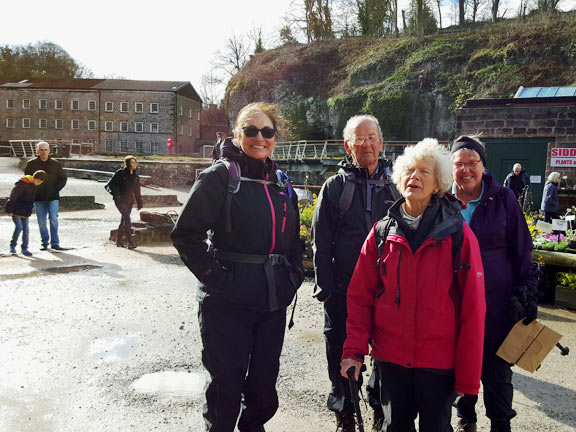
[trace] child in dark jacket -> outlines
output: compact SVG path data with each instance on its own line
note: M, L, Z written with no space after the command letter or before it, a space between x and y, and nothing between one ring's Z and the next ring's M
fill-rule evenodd
M32 175L27 175L21 178L15 185L6 204L6 213L11 216L15 226L10 245L10 254L16 254L16 247L19 235L22 231L22 237L21 250L23 255L32 257L32 253L28 251L29 227L29 217L31 216L36 194L36 188L46 180L47 176L46 172L42 170L38 170Z

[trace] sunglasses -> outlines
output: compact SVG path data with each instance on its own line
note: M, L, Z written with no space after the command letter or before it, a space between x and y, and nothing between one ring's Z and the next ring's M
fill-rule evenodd
M260 131L263 138L268 139L272 138L276 135L276 130L272 128L268 127L263 127L265 128L260 129L254 126L248 126L242 128L243 132L246 137L256 137Z

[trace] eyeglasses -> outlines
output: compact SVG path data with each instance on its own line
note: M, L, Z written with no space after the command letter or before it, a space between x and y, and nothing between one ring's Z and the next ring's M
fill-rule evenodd
M368 144L373 145L377 144L379 141L379 136L375 135L371 135L367 137L352 137L351 141L353 145L362 145L368 142Z
M474 169L479 165L481 161L474 161L466 163L459 162L453 163L453 166L457 169L461 169L465 167L469 169Z
M272 138L276 135L276 130L272 128L268 127L265 127L260 129L254 126L247 126L242 128L243 132L246 137L256 137L260 131L263 138L268 139Z

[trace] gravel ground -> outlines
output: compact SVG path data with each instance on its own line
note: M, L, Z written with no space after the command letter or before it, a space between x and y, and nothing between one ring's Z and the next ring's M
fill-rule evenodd
M0 432L155 431L165 432L202 431L202 381L207 377L201 366L195 294L196 281L182 264L171 245L143 246L133 251L117 248L107 240L109 231L117 225L118 216L100 182L71 179L64 191L66 195L95 194L96 201L106 203L107 209L78 212L61 212L60 219L62 245L73 249L63 252L39 251L39 234L34 216L31 221L31 257L0 255L0 428ZM279 381L280 411L265 427L272 432L297 431L334 432L333 415L324 408L329 384L325 368L322 307L310 297L312 285L309 280L301 289L296 312L296 326L287 332ZM512 424L516 431L576 431L576 349L567 358L554 350L534 375L515 368L514 382L516 389L514 405L519 414ZM564 335L563 344L576 348L576 313L544 306L539 314L542 321ZM163 371L182 372L181 387L154 393L138 393L131 385L142 376ZM12 159L0 158L0 196L6 196L19 174ZM0 251L7 251L12 229L10 218L3 216L0 220ZM182 203L187 192L145 187L143 193L177 193ZM490 430L485 417L480 415L479 430ZM200 383L185 385L188 377L198 379Z

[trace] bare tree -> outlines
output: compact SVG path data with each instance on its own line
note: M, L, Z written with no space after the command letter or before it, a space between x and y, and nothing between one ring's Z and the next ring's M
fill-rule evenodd
M440 30L442 27L442 14L441 12L442 0L436 0L437 8L438 8L439 26Z
M218 104L221 100L223 96L225 88L224 81L217 73L213 64L209 72L202 74L200 88L199 92L205 106L212 104Z
M254 54L259 53L264 51L265 50L262 35L262 28L263 27L260 26L250 29L247 35L249 39L254 45Z
M417 31L417 35L418 43L423 43L424 39L424 4L425 0L416 0L416 11Z
M458 0L459 9L459 25L463 26L465 23L465 12L466 0Z
M498 17L498 11L500 3L500 0L491 0L492 2L491 13L492 11L492 21L495 22L497 21Z
M558 5L560 2L560 0L538 0L537 7L537 9L543 12L553 12L557 10Z
M475 23L478 15L478 11L484 1L485 0L469 0L469 2L471 6L472 18L472 22Z
M231 38L228 39L226 46L223 52L217 52L216 56L215 67L223 71L231 77L236 74L249 59L250 52L250 48L249 44L244 37L233 34Z
M315 40L328 39L333 38L333 34L331 12L331 0L303 0L304 8L306 37L308 42Z

